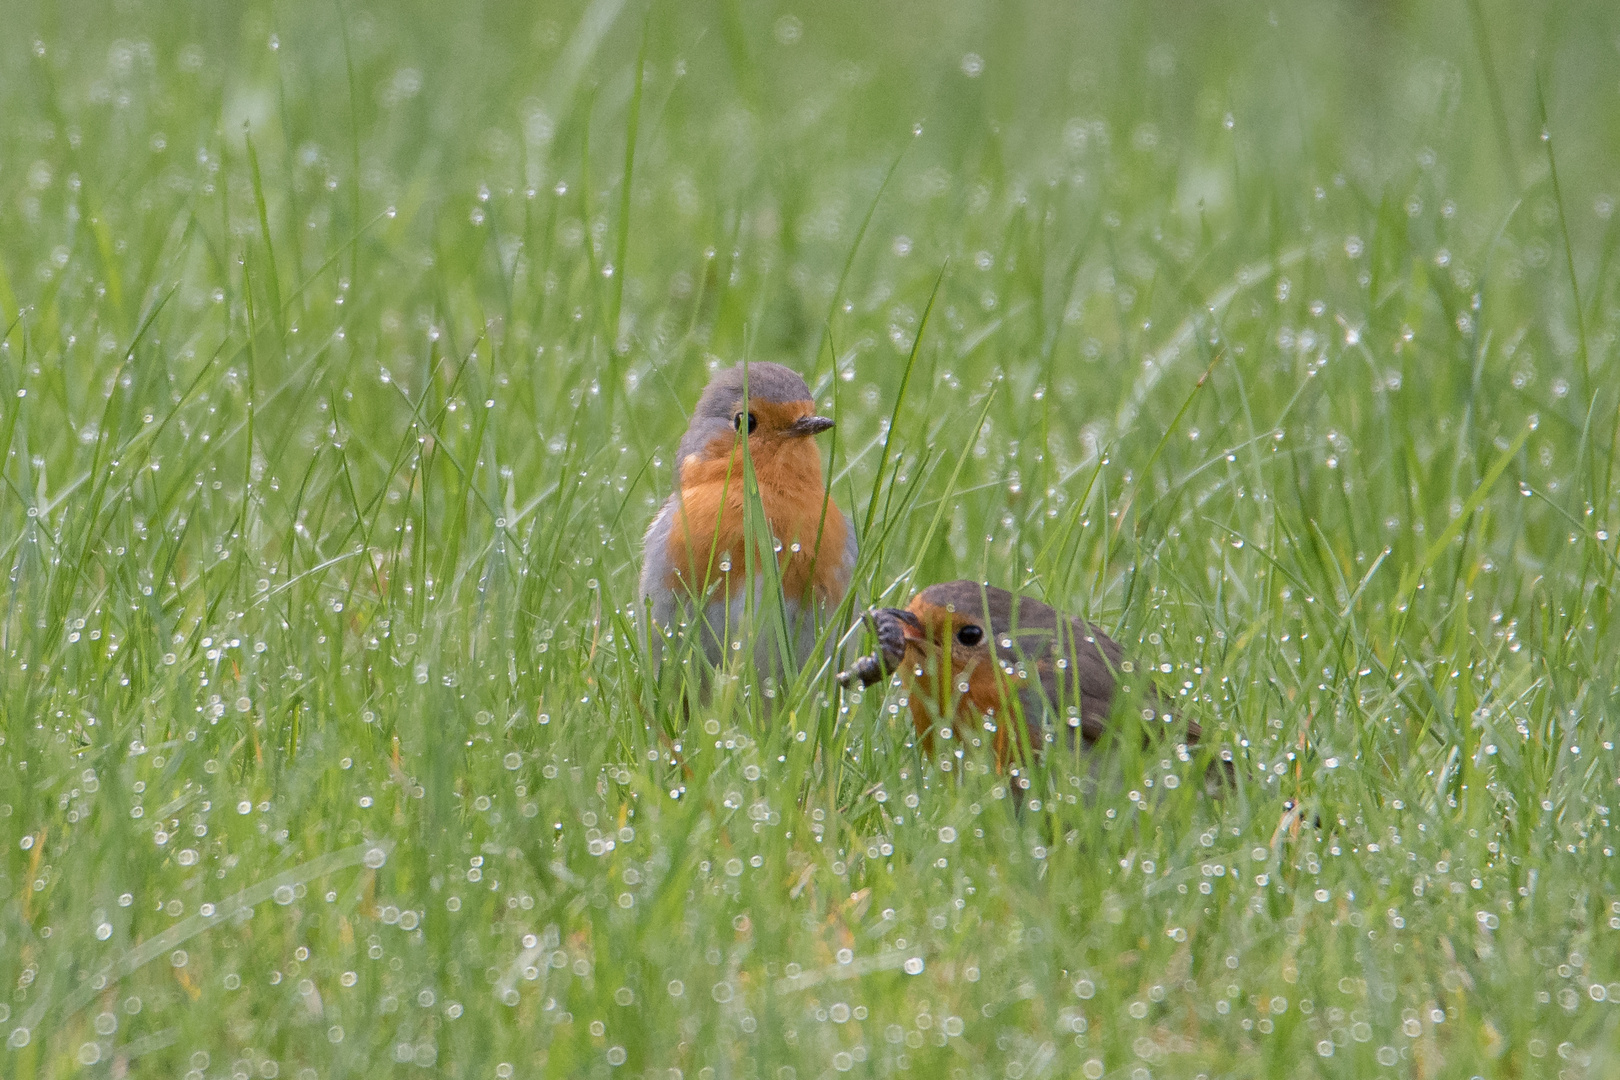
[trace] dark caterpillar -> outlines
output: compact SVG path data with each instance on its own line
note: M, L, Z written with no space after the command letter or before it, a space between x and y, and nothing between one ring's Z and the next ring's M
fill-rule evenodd
M847 687L859 682L860 686L870 686L886 678L898 668L906 652L906 625L920 631L920 623L911 612L896 608L881 608L870 611L866 617L877 639L878 647L874 653L860 657L848 670L840 673L837 678L840 684Z

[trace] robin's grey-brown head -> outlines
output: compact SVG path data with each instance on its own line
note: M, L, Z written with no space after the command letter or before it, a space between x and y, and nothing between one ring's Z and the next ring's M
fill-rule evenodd
M922 591L917 598L923 607L934 612L941 624L948 627L956 649L992 648L1003 661L1012 662L1049 653L1056 647L1073 649L1076 626L1073 622L1042 602L979 582L961 580L934 585Z
M678 450L676 470L692 455L700 455L722 436L741 437L798 438L813 435L833 426L833 420L815 415L812 394L805 380L795 371L777 364L763 362L738 365L715 373L698 402Z

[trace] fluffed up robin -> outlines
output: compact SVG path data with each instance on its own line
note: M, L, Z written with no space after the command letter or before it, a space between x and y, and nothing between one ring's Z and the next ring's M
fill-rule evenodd
M941 718L950 716L950 734L970 742L987 730L1000 769L1013 768L1021 740L1028 751L1038 754L1044 746L1047 717L1057 728L1077 731L1087 747L1105 736L1124 652L1117 643L1100 630L1082 620L1063 615L1044 603L972 581L960 580L931 586L916 594L906 609L880 608L869 614L879 643L876 653L862 658L840 676L840 682L870 685L899 670L906 683L914 726L926 749L932 749L932 735ZM1198 723L1185 721L1185 741L1196 744L1201 734Z
M751 634L755 635L754 663L761 674L780 671L783 658L803 666L851 583L857 555L856 535L824 485L819 449L812 437L835 426L832 419L817 414L810 389L802 377L787 367L762 361L716 372L699 400L678 449L674 469L674 490L646 532L640 589L644 613L665 634L696 625L707 659L717 664ZM753 474L774 555L764 549L756 523L752 551L745 516L745 452ZM762 572L768 558L775 557L779 573L768 578Z

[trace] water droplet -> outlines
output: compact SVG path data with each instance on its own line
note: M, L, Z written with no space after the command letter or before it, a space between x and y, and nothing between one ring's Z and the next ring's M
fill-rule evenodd
M774 33L778 42L785 46L790 46L799 41L803 31L803 23L796 17L789 14L780 17L774 25Z

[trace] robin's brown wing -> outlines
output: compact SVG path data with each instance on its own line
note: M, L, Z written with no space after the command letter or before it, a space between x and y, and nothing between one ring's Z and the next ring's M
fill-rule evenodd
M1079 678L1084 701L1082 716L1089 720L1095 716L1095 727L1082 723L1082 731L1089 743L1099 737L1111 708L1117 672L1123 659L1123 648L1102 631L1079 620L1073 620L1071 629L1077 643L1071 653ZM1142 698L1144 706L1153 710L1156 718L1161 718L1168 706L1149 681ZM1201 728L1195 721L1184 717L1187 743L1196 744L1201 736ZM1089 715L1085 706L1094 706L1097 711Z
M1031 621L1049 625L1021 626L1015 640L1027 666L1031 664L1039 680L1025 686L1021 693L1026 716L1033 720L1049 709L1059 725L1079 732L1084 742L1090 744L1104 736L1116 685L1115 673L1123 655L1120 646L1101 631L1081 621L1054 614L1050 620L1039 617L1046 613L1028 610L1034 605L1026 603L1019 612Z
M1063 724L1077 718L1080 734L1088 745L1105 735L1117 685L1117 674L1124 656L1122 647L1100 629L1081 620L1055 616L1048 631L1043 625L1017 634L1024 656L1038 655L1035 665L1040 677L1039 693ZM1158 714L1164 711L1164 703L1150 685L1144 696L1144 703ZM1019 612L1032 622L1045 622L1040 611L1033 611L1034 602L1026 601ZM1197 722L1186 720L1186 741L1196 744L1202 733ZM1026 712L1042 703L1034 699L1034 686L1023 691Z

